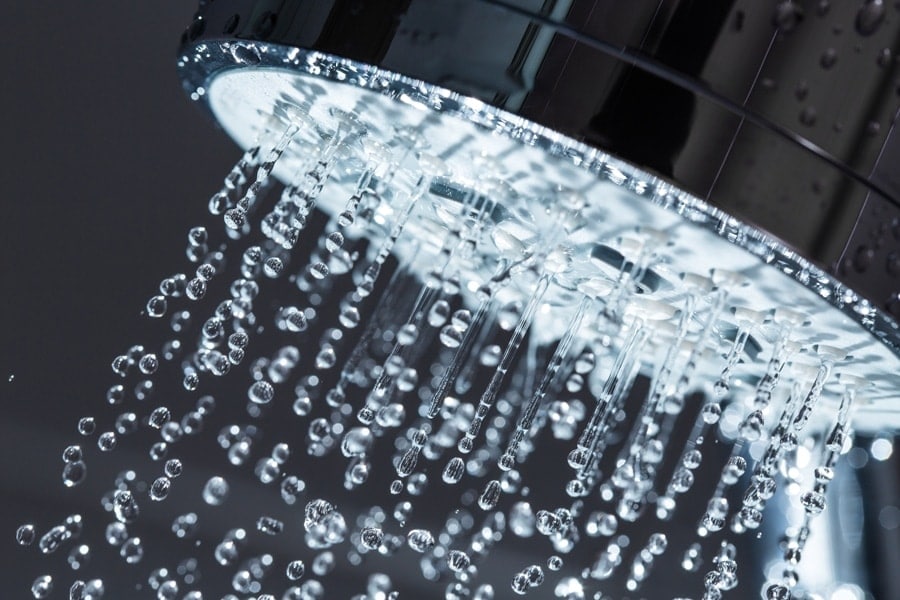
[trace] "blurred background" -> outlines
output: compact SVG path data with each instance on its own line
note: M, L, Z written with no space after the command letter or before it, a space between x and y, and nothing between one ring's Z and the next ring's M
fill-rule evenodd
M186 267L183 238L189 228L205 220L207 200L240 152L184 95L175 72L175 51L180 33L195 9L192 2L147 3L100 0L89 3L55 3L39 0L0 4L0 18L7 26L0 42L2 145L2 190L0 232L0 486L0 597L25 599L36 575L62 572L68 547L49 561L33 548L18 548L14 538L17 525L32 521L40 533L76 512L107 522L95 494L63 488L60 481L62 448L77 442L87 449L92 489L102 491L117 471L89 458L96 455L95 438L81 439L74 428L78 418L90 414L111 421L104 393L112 382L109 361L133 344L162 339L140 313L161 278ZM875 598L900 598L898 506L900 473L896 454L875 461L865 452L856 455L858 479L850 475L849 493L866 507L867 519L850 527L866 535L853 550L852 563L860 568L859 584L870 586ZM52 597L63 598L74 573L66 573ZM645 592L646 597L668 597L658 589ZM867 449L871 440L859 441Z

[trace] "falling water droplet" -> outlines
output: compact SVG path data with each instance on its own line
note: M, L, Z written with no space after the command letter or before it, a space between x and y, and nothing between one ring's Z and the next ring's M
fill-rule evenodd
M208 480L204 486L202 493L203 499L208 505L217 506L223 504L229 493L229 486L226 480L219 476L214 476Z
M410 548L419 553L423 553L432 548L435 544L435 540L430 531L422 529L412 529L407 535L407 542Z
M63 482L66 487L74 487L80 485L85 479L87 475L87 467L86 463L80 460L74 460L66 463L63 470L62 477Z
M289 580L296 581L302 578L305 573L305 563L301 560L293 560L286 566L286 575Z
M257 521L256 527L258 531L267 535L279 535L284 529L284 522L269 516L261 516Z
M48 598L53 590L54 584L52 577L49 575L43 575L36 578L32 584L31 591L34 598L39 599Z
M274 396L274 388L268 381L257 381L252 384L248 390L248 396L251 401L258 404L265 404L270 402Z
M99 449L104 452L109 452L115 449L117 442L117 438L115 432L105 432L99 436L97 444Z
M825 496L818 492L813 491L804 493L801 497L801 503L806 511L811 515L816 515L820 513L825 509L826 501Z
M385 536L383 531L379 528L371 527L363 528L360 534L360 539L363 545L370 550L377 550L384 541Z
M166 298L161 295L156 295L149 299L146 306L146 311L149 316L155 318L159 318L165 315L168 306Z
M78 432L82 435L87 436L92 435L95 430L95 423L93 417L84 417L79 420L78 425Z
M137 564L143 559L144 553L144 548L141 542L140 538L135 537L127 540L120 546L120 556L124 559L127 564Z
M444 469L442 476L444 482L452 485L460 481L465 470L465 466L463 460L459 457L453 457L447 464Z
M276 278L280 276L284 268L282 260L277 257L270 257L265 260L264 267L264 272L267 277L272 278Z
M20 526L19 526L16 532L16 540L19 545L26 546L31 545L36 538L36 535L34 525L30 524L25 524Z
M478 500L478 503L481 508L486 511L491 510L495 507L499 499L501 491L501 486L499 480L492 480L487 483Z

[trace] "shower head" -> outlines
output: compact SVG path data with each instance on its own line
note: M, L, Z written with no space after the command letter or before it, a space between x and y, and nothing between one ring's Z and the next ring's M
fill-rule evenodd
M410 223L412 245L397 252L419 252L419 244L440 245L441 220L470 193L491 204L485 227L495 243L481 245L483 282L497 258L514 260L556 235L565 237L566 271L555 276L554 314L537 330L549 340L560 335L579 294L605 295L616 271L639 256L654 256L635 289L674 304L693 288L694 277L726 272L742 281L736 304L755 311L761 329L752 337L760 346L777 342L778 311L804 322L804 341L834 347L870 385L855 412L855 427L871 431L900 424L894 401L900 334L896 321L900 223L900 188L889 178L899 142L891 127L897 109L891 48L896 28L879 1L858 8L820 6L815 18L790 0L767 8L718 1L625 7L603 2L516 2L462 0L451 2L292 2L278 9L265 2L220 2L203 5L183 37L179 65L185 88L244 149L296 122L302 130L274 169L281 181L292 182L310 156L351 114L359 137L345 144L348 166L335 176L350 186L361 161L376 170L415 172L415 152L389 157L399 135L416 132L418 150L442 159L430 190L435 213ZM541 215L558 195L578 204L558 235ZM740 316L727 315L718 328L725 338L739 329ZM318 205L336 215L342 208L325 200ZM835 36L839 26L856 35Z

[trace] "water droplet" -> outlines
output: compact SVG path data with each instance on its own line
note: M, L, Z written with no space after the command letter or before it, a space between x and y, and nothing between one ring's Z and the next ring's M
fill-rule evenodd
M284 529L284 522L269 516L261 516L257 521L257 530L267 535L279 535Z
M199 521L196 513L188 513L177 516L173 521L171 527L172 532L180 539L189 538L193 537L199 526Z
M496 344L490 344L483 348L479 356L479 361L481 365L489 368L496 367L500 360L502 352L502 350L500 346Z
M155 295L148 300L146 307L146 311L149 317L158 318L164 316L167 310L167 301L165 297L161 295Z
M91 555L89 546L85 544L81 544L72 549L67 558L67 562L72 569L77 571L85 567L90 560Z
M97 444L99 449L104 452L109 452L115 449L117 442L117 438L115 432L105 432L99 436Z
M295 333L305 331L308 326L308 320L304 312L294 307L290 307L287 311L285 318L286 327L290 331Z
M317 575L321 577L326 575L332 571L335 565L335 559L333 553L329 551L318 554L313 562L313 572Z
M472 320L472 315L469 310L461 309L454 312L451 317L451 325L461 333L465 333L471 324Z
M451 550L447 555L447 564L451 571L458 573L464 572L470 566L470 557L465 552L457 550Z
M226 480L219 476L214 476L208 480L204 486L202 494L203 499L208 505L215 506L221 505L227 497L229 490L229 486Z
M105 534L105 538L108 544L112 546L119 546L128 539L128 533L127 528L124 523L118 521L111 523L106 527Z
M252 384L248 390L248 396L251 401L258 404L267 404L274 398L274 388L268 381L257 381Z
M188 233L188 243L193 246L201 246L207 243L208 239L208 233L205 227L197 226L190 229Z
M702 410L702 415L703 421L707 424L712 425L718 422L723 412L719 403L707 403Z
M156 429L160 429L171 419L171 413L168 408L161 406L153 410L149 418L149 425Z
M36 538L35 526L31 524L24 524L19 526L16 532L16 540L19 545L27 546L32 544Z
M171 482L168 477L159 477L151 484L149 492L151 500L158 501L165 500L169 493Z
M676 492L683 493L687 492L692 486L694 482L694 478L693 474L690 470L683 468L678 468L673 475L671 482L672 489Z
M120 490L115 493L113 504L113 511L117 519L120 523L127 524L132 523L137 520L140 513L139 504L130 490Z
M838 59L837 52L834 48L829 48L824 51L820 58L820 64L823 69L829 70L836 64Z
M585 381L583 375L576 372L571 374L566 380L565 386L567 391L574 394L582 390Z
M793 596L789 588L780 584L770 584L765 591L765 596L766 600L791 600Z
M811 515L816 515L820 513L825 509L826 501L824 494L813 491L804 493L801 497L801 503L806 511Z
M411 323L406 323L397 331L397 343L402 346L410 346L414 344L418 338L419 332L417 326Z
M385 537L383 532L380 528L372 527L367 527L362 529L360 536L360 539L363 545L370 550L377 550L383 542Z
M53 578L49 575L43 575L36 578L32 584L31 591L34 598L39 599L48 598L53 590Z
M65 463L69 463L76 462L82 460L83 456L82 450L80 446L76 445L69 445L64 451L62 455L62 459Z
M335 508L330 502L322 499L317 499L309 502L305 507L304 528L308 531L317 524L321 522L326 516L334 512Z
M511 582L511 589L516 593L520 595L526 594L530 587L528 576L526 573L520 572L514 576Z
M463 460L459 457L453 457L446 465L442 474L442 478L444 482L452 485L452 484L458 483L465 471L465 466Z
M441 330L439 336L440 342L445 346L449 348L458 348L462 342L463 336L463 332L452 325L446 325Z
M793 31L803 19L803 9L793 0L780 0L775 6L773 17L773 23L776 28L783 32L787 33Z
M723 469L722 476L722 481L729 486L735 484L744 473L746 469L746 461L744 458L737 456L733 456L728 461Z
M361 318L359 310L355 305L347 305L342 308L339 317L339 321L341 325L348 329L353 329L359 325Z
M499 499L501 492L500 482L497 480L492 480L487 483L478 500L479 507L486 511L492 510L496 505Z
M59 525L52 528L41 537L38 543L39 548L43 554L49 554L55 552L63 542L67 541L73 535L65 526Z
M346 457L360 456L366 454L369 450L374 440L371 430L367 427L357 427L351 429L344 435L341 445L341 452Z
M668 541L666 536L661 533L655 533L650 536L646 547L649 552L654 555L660 555L664 553L667 547Z
M861 273L867 271L874 261L875 253L873 249L865 245L862 245L857 248L853 258L853 265L856 270Z
M80 484L86 479L87 471L87 467L86 463L80 460L67 462L64 467L62 474L62 478L63 482L66 487L74 487Z
M325 246L328 252L333 253L340 249L344 243L344 236L339 232L336 231L329 234L326 238L325 242Z
M885 16L885 8L883 0L865 0L864 4L859 8L855 21L855 26L858 33L863 36L869 36L873 34L880 28Z
M529 586L534 587L538 587L544 580L544 574L542 568L538 565L531 565L524 570L524 572L528 578Z
M142 544L140 538L135 537L127 540L120 546L120 556L129 564L136 564L141 561L144 555L144 549Z
M435 544L435 540L430 531L422 529L411 529L407 535L407 542L410 548L419 553L423 553L432 548Z
M812 106L807 106L801 111L799 115L799 119L800 123L806 126L811 127L815 125L817 118L817 113L816 109Z
M195 274L197 278L205 282L210 282L216 273L216 268L211 264L207 263L203 263L196 268Z
M702 455L700 451L696 449L693 449L685 453L682 462L685 467L689 469L693 470L699 467L701 463L702 459Z
M445 300L439 300L433 304L428 314L428 322L431 327L439 327L445 324L449 318L451 311L449 303Z
M289 580L296 581L302 578L305 573L305 563L301 560L293 560L286 566L286 575Z
M191 301L197 301L201 299L205 296L207 289L207 283L199 278L194 278L187 282L185 290L185 294Z
M283 261L277 257L270 257L265 261L263 270L265 275L270 278L278 278L284 269Z
M92 435L95 430L95 420L91 417L84 417L79 420L77 428L79 433L84 436Z
M753 411L744 419L739 428L741 436L749 442L754 442L760 439L764 432L764 419L761 411Z

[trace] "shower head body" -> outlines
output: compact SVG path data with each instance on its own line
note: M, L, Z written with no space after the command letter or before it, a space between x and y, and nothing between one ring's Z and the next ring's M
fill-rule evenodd
M487 282L496 259L515 260L556 235L542 211L561 187L578 193L585 203L565 232L566 272L558 274L547 298L553 309L537 332L558 340L580 293L603 296L621 265L652 256L635 288L673 304L690 292L690 275L734 272L750 283L731 295L760 316L749 346L770 355L787 320L774 313L797 309L809 322L799 335L804 344L838 347L870 383L855 415L855 425L865 431L900 425L900 413L894 408L900 333L892 311L900 310L896 297L900 211L888 164L898 141L890 126L898 102L882 93L893 75L875 50L892 40L893 22L833 6L829 18L846 20L856 46L852 52L835 50L833 29L779 4L774 13L736 3L696 2L651 7L591 2L528 3L487 0L455 0L451 2L217 2L204 5L183 37L179 66L186 90L245 148L304 113L308 124L274 170L286 182L303 169L305 153L319 146L346 113L361 119L362 139L388 145L398 129L414 129L445 169L434 177L430 195L449 212L471 193L493 205L481 233L493 238L473 272L474 281ZM412 221L418 243L434 246L446 224L437 208L430 218ZM725 346L742 326L734 315L726 315L718 328ZM530 279L500 291L505 300L528 297ZM513 223L524 230L517 242L534 248L504 247ZM347 153L373 157L364 140ZM821 47L819 64L808 66L809 48ZM420 247L401 244L396 251L414 255ZM381 157L381 173L399 165ZM763 373L746 373L747 386ZM341 206L319 203L337 215ZM796 86L795 99L783 98Z

